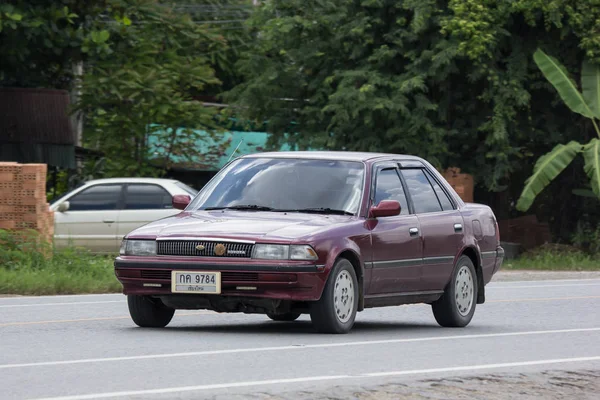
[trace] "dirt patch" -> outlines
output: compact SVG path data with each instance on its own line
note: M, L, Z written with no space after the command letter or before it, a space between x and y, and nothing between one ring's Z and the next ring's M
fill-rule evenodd
M423 380L409 383L354 387L336 386L324 391L305 391L288 392L279 394L259 393L243 396L238 398L263 400L344 400L348 399L361 400L469 400L477 399L496 400L511 400L516 398L520 400L549 399L560 399L597 400L600 392L600 370L583 370L581 371L551 371L527 374L491 374L478 376ZM239 399L235 396L227 395L223 396L219 395L212 399Z

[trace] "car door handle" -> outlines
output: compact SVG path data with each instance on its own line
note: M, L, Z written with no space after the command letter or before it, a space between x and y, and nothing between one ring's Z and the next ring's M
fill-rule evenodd
M419 234L419 229L415 227L409 229L409 232L411 236L414 236Z
M103 220L104 223L111 224L115 222L114 220Z
M454 231L457 232L462 232L463 228L462 224L458 223L454 224Z

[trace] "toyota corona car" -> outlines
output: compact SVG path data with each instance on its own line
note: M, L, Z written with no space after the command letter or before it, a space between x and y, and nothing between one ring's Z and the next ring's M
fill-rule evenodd
M463 202L453 189L427 161L415 156L386 154L341 152L276 152L244 156L231 161L190 201L186 196L173 198L174 207L183 210L179 214L150 223L129 233L123 241L115 264L115 272L127 297L130 314L135 324L142 327L165 327L178 309L206 309L221 312L261 313L276 321L292 321L308 313L316 330L326 333L345 333L351 330L358 312L368 308L416 303L430 303L436 321L443 327L464 327L471 321L477 304L485 302L485 286L501 266L504 255L493 210L484 205Z

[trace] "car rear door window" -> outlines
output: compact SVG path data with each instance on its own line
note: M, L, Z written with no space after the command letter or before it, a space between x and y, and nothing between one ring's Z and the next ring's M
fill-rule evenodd
M69 203L69 211L86 211L109 210L116 210L122 190L122 185L94 185L80 192L68 199Z
M127 186L126 192L124 209L129 210L163 209L167 209L172 208L172 195L163 188L157 185L151 184L131 184Z
M420 213L437 212L442 211L442 207L432 186L422 169L405 169L401 171L405 179L412 201L416 213Z
M400 202L401 208L401 215L409 214L408 204L406 197L397 169L393 168L386 168L388 169L383 169L378 172L376 181L374 202L377 206L382 200L395 200Z
M454 207L450 199L444 190L440 186L431 174L430 172L426 171L425 172L435 192L444 211L454 210Z

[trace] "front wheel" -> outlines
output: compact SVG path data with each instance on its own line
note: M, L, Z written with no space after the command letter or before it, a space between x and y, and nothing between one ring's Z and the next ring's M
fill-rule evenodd
M158 299L153 299L149 296L129 295L127 297L130 315L135 324L141 327L162 328L169 324L175 312L175 309L167 307Z
M461 256L458 260L450 281L441 298L431 304L434 316L439 325L446 327L465 327L470 323L475 311L478 288L477 283L477 277L473 263L469 257L465 256Z
M311 306L310 316L313 324L317 331L324 333L348 333L351 329L354 323L358 306L358 283L355 271L353 266L347 259L339 259L335 264L323 291L321 299Z

